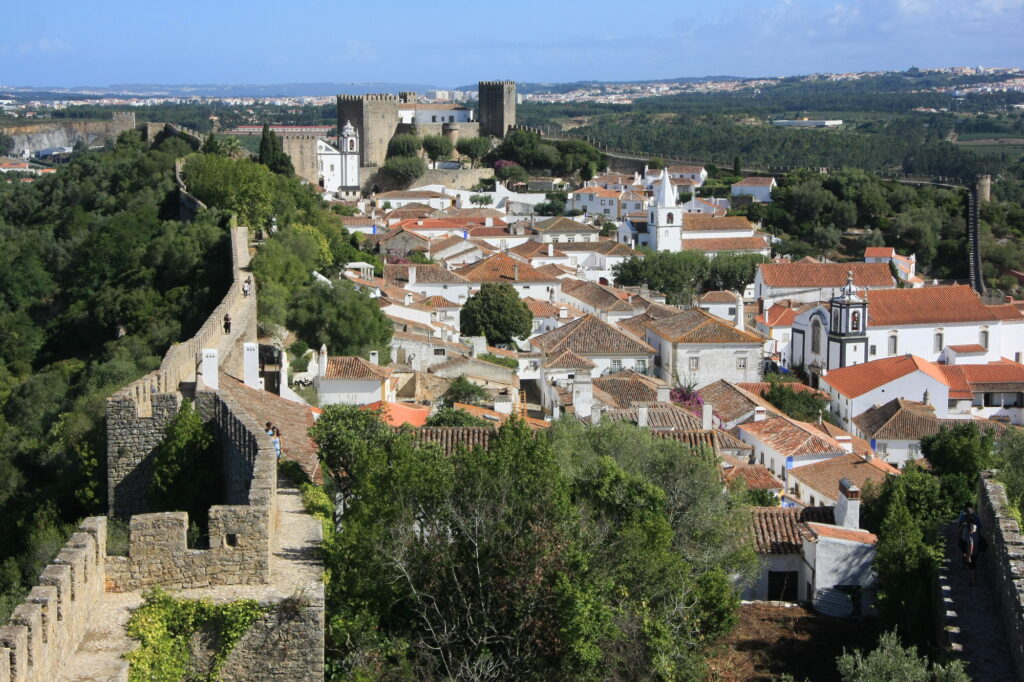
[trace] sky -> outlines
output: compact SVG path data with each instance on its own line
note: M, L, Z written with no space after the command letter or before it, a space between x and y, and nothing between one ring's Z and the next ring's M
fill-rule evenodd
M487 80L562 82L581 80L650 80L686 76L729 75L752 77L943 66L1024 66L1024 0L841 0L647 0L643 2L520 0L516 2L424 0L294 0L213 0L164 3L130 0L24 2L8 0L0 17L0 85L65 87L130 83L163 84L258 84L320 82L397 82L452 87Z

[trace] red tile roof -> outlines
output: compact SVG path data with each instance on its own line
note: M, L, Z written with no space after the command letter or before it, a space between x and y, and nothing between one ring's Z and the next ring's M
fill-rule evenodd
M946 323L989 321L999 319L990 309L982 304L978 294L965 285L941 286L867 291L868 327L888 327L901 325L928 324L940 325Z
M623 370L621 371L593 379L593 386L605 392L615 403L615 407L628 408L635 402L657 402L659 386L667 386L661 380L640 374L632 370Z
M700 239L686 239L682 241L683 250L691 251L712 252L739 251L762 251L769 248L767 238L763 236L752 236L750 237L716 238Z
M763 177L751 176L745 178L738 182L733 184L732 186L770 186L776 183L774 177Z
M751 507L751 528L756 551L761 554L800 554L804 539L811 539L811 535L806 523L811 520L826 523L834 523L834 507L785 508L779 507Z
M937 434L942 424L936 417L933 406L922 403L896 398L880 406L875 406L855 417L853 421L857 428L869 438L881 440L918 440L924 436Z
M753 226L745 216L731 216L721 217L700 213L683 213L682 218L682 228L683 232L700 231L725 231L742 230L754 232ZM684 246L689 240L683 242Z
M701 295L698 299L698 303L719 304L735 304L737 300L737 293L732 291L717 290L707 292Z
M647 323L645 327L662 338L674 343L707 344L742 344L763 343L764 339L759 335L745 329L738 329L731 323L698 308L693 308L665 318Z
M811 532L817 536L843 540L872 545L877 544L877 536L865 530L831 525L827 525L816 523L808 523L807 525Z
M916 371L922 372L941 383L950 385L949 380L938 365L913 355L902 355L832 370L821 379L847 398L854 398Z
M553 282L558 280L537 270L530 265L505 253L499 253L481 261L465 266L454 271L461 278L472 283L495 282Z
M833 499L838 498L840 481L845 478L862 490L869 481L880 487L888 475L899 475L899 471L882 460L875 458L868 459L858 454L850 453L812 464L796 467L789 470L790 476L810 488Z
M647 355L653 352L653 348L643 341L610 325L590 313L563 326L531 339L531 345L542 350L549 356L565 350L571 350L580 355Z
M597 366L591 361L577 354L570 350L565 350L555 355L544 363L544 368L557 369L592 369Z
M841 287L848 282L848 273L852 271L854 284L859 287L893 287L895 283L887 263L833 263L797 262L795 263L766 263L758 265L763 281L767 286L785 288L810 288Z
M471 450L478 447L485 450L489 448L490 439L494 432L491 427L424 427L410 430L413 437L420 442L437 444L447 456L453 454L461 447Z
M741 478L749 489L781 491L784 487L784 483L773 475L765 466L758 464L753 465L735 466L725 470L723 476L728 483Z
M334 356L328 358L326 371L323 378L331 380L344 380L348 379L361 380L385 380L393 374L391 368L374 364L362 358L353 356Z
M841 453L846 451L839 442L823 433L810 424L782 416L765 418L760 421L752 421L740 424L737 428L763 442L784 457L793 456Z
M959 354L982 353L988 352L986 348L980 344L964 344L960 345L950 345L949 348Z
M383 409L382 416L385 422L391 426L397 427L406 424L413 426L424 426L430 414L430 407L406 403L378 401L367 405L360 406L360 409L371 410Z
M866 247L864 255L865 258L890 258L896 255L895 250L891 247Z

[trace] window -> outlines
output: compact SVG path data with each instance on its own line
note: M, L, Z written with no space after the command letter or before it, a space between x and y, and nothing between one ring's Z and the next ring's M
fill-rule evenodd
M638 359L636 363L636 371L641 374L646 374L648 370L648 364L646 359Z
M455 121L455 117L454 115L450 115L449 118L449 122L453 122Z
M689 371L697 371L699 368L699 357L690 357L688 361Z
M888 355L893 356L897 354L898 347L897 342L897 333L891 333L888 338Z
M811 329L811 352L816 354L821 353L821 334L822 326L819 319L815 318L812 322Z
M351 138L348 142L348 148L351 152L355 150L355 140Z
M908 452L911 457L916 458L920 455L920 442L914 442L909 444L908 448Z
M940 352L943 348L943 333L939 332L935 333L933 341L933 352Z
M673 224L674 218L673 212L672 214L670 211L667 215L666 220L667 220L667 224Z
M816 506L816 501L814 495L810 496L810 506Z
M876 345L870 345L869 348L869 354L870 356L874 356L877 354L877 350Z
M736 312L736 307L730 307L727 314L730 316L735 316Z
M837 309L833 311L832 320L832 332L838 332L840 328L840 311Z
M851 315L851 331L856 332L860 332L860 315L861 315L859 311L854 311Z
M436 115L432 115L431 120L432 118L432 122L437 122L437 117Z
M980 338L979 340L981 345L987 350L989 346L989 333L986 329L980 332Z
M736 361L736 365L737 369L746 369L747 365L747 357L737 357Z
M613 359L611 362L611 369L614 373L622 370L622 363L621 359Z
M610 209L606 208L607 209L604 209L603 213L607 215L610 215Z
M225 534L225 547L238 547L238 539L237 534Z

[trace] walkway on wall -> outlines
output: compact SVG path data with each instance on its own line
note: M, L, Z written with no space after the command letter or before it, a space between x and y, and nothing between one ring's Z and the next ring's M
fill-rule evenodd
M990 682L1016 681L1011 654L1001 616L997 593L992 584L986 561L991 560L992 552L984 554L976 571L976 584L971 585L969 571L963 568L957 541L958 524L949 524L945 529L945 553L940 581L943 591L948 631L951 646L964 661L971 680Z
M183 590L167 590L176 597L196 599L207 598L217 603L246 599L277 602L298 595L315 602L323 600L322 565L317 557L323 532L320 521L306 513L297 488L279 488L277 492L277 517L271 559L272 584L223 586ZM97 609L90 613L88 628L75 654L67 659L62 672L55 678L59 682L127 681L128 664L121 656L138 645L123 632L132 610L142 603L142 591L120 593L106 592Z

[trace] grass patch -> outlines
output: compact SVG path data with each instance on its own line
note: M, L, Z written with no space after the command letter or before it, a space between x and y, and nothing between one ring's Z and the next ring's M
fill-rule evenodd
M120 518L108 518L107 523L107 537L106 552L108 556L127 556L129 549L129 524Z

